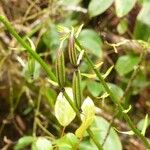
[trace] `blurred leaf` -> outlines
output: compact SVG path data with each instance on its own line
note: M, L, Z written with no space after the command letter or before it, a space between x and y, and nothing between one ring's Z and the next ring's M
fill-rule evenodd
M25 137L21 137L18 141L14 148L14 150L21 150L30 145L30 143L31 145L33 141L34 143L35 138L31 136L23 136Z
M56 141L56 144L59 148L59 150L71 150L75 149L77 144L78 144L79 141L76 136L72 133L68 133L63 137L61 138Z
M76 114L68 102L65 97L64 97L62 92L60 92L56 100L55 107L55 115L60 124L65 127L65 126L69 125L71 121L75 118ZM73 100L73 96L72 89L70 88L65 88L65 90L71 99Z
M134 80L132 85L134 86L132 87L143 88L149 85L150 84L148 80L147 82L146 75L145 76L144 72L140 71L139 72Z
M136 2L136 0L115 0L116 13L118 17L122 17L129 13L134 6Z
M55 103L56 97L56 93L53 89L48 87L49 88L46 87L42 89L44 90L42 91L44 96L46 97L47 101L51 108L53 108Z
M90 126L94 119L95 115L95 107L93 102L91 98L87 97L84 101L81 107L82 111L81 116L82 123L80 127L77 129L75 133L77 137L82 138L83 135L87 128Z
M59 34L58 34L56 26L53 24L51 24L48 28L47 30L43 36L43 40L45 44L47 47L48 48L52 50L56 50L59 46L60 42L59 41Z
M137 128L142 131L143 130L145 130L144 133L146 130L150 125L150 118L147 117L149 116L145 117L145 118L140 120L137 125ZM147 123L146 124L146 128L145 129L143 128L145 123L146 121Z
M138 66L139 61L139 57L134 55L123 55L125 56L120 56L117 61L115 67L116 70L119 74L121 76L125 75L132 71L137 64Z
M90 17L93 17L101 14L107 10L112 4L114 0L91 0L89 4L88 9Z
M138 0L139 3L142 4L147 1L148 2L150 0Z
M109 126L109 124L104 118L100 117L96 116L98 117L95 117L95 120L91 126L91 129L94 135L98 142L99 140L101 144L102 143L107 133ZM104 150L122 150L122 146L119 138L116 132L113 128L111 128L110 132L106 141L104 145Z
M123 18L117 26L117 32L118 30L119 34L123 34L127 31L128 27L128 25L127 20L124 19Z
M87 83L87 87L89 91L94 97L98 97L102 92L106 92L103 86L103 85L98 82L94 81L88 81ZM120 87L116 85L111 83L107 83L109 87L112 91L115 96L120 99L123 95L123 91Z
M141 133L141 134L145 136L145 133L148 126L148 114L146 114L144 121L143 127Z
M134 37L137 39L147 40L146 41L150 38L150 16L149 18L150 10L150 1L144 1L144 3L142 9L138 15L137 18L136 25L134 31Z
M79 41L84 48L89 52L93 54L98 57L102 57L102 50L101 45L102 47L102 42L99 36L94 30L90 29L86 29L82 30L80 34L78 40L79 38Z
M92 81L88 81L87 84L88 91L95 97L99 96L100 94L101 92L102 94L103 88L103 87L100 83L93 80Z
M39 137L36 141L37 142L34 142L32 146L32 150L53 150L52 146L51 141L50 141L43 137Z
M96 145L91 141L88 139L84 140L82 140L79 146L79 150L98 150Z
M113 93L116 98L119 99L123 96L123 90L118 86L114 84L110 83L108 83L108 85L110 89Z

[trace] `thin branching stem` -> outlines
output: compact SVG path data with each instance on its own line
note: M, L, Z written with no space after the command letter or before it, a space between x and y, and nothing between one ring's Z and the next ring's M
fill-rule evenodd
M36 119L37 119L39 114L41 101L41 90L40 88L39 93L37 104L37 107L35 111L34 119L33 126L33 136L36 136L37 123Z
M119 101L119 100L113 93L110 89L106 82L105 81L101 74L98 70L94 65L92 61L89 58L86 52L85 53L84 55L86 60L93 71L94 71L98 78L101 84L102 84L106 91L109 95L114 104L117 105L118 108L121 113L122 111L122 114L124 118L130 127L137 137L139 137L143 142L147 148L150 148L150 144L146 138L147 137L145 137L141 134L140 129L139 131L131 120L127 113L123 113L124 109L120 102ZM81 49L83 49L83 48L77 39L76 38L76 42Z

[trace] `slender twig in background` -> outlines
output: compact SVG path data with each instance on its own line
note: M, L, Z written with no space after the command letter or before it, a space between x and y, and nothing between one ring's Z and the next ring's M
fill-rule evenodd
M140 69L140 66L143 60L144 56L144 51L143 51L140 56L140 60L138 65L134 70L131 76L131 78L130 78L124 93L123 96L122 96L120 101L124 100L127 95L128 94L132 84L136 76ZM115 113L110 122L109 129L108 127L107 133L104 139L102 146L104 145L107 139L110 132L111 127L114 122L115 119L119 112L118 112L116 113ZM124 102L125 104L127 103L125 102Z
M118 113L118 110L117 113L114 114L111 121L110 122L109 126L107 130L107 132L105 136L102 144L103 147L110 133L111 128Z
M129 80L127 86L123 95L121 99L121 101L125 99L125 98L128 94L131 88L133 82L137 75L140 70L140 66L143 61L145 55L145 51L143 50L140 56L139 64L137 65L132 74L130 79ZM127 101L124 101L124 104L127 104Z
M55 136L51 133L43 126L38 118L36 118L36 122L39 127L50 137L52 137L51 140L55 139Z
M4 17L0 15L0 20L5 26L8 30L16 39L30 54L30 55L38 61L41 65L47 74L50 79L56 81L56 79L55 75L51 72L50 68L41 58L31 47L27 44L26 43L18 34L12 26ZM80 112L75 106L70 98L64 90L64 95L66 99L67 99L69 103L76 113L79 118L80 118ZM103 150L103 149L101 145L97 140L90 129L87 130L91 138L94 142L99 150Z
M28 1L30 4L30 5L26 11L23 17L23 21L27 19L26 18L32 9L33 7L37 9L39 12L40 8L35 4L39 1L37 0L33 2L28 0Z
M38 117L39 112L40 110L41 96L41 88L39 91L39 94L37 102L37 107L35 111L34 117L33 128L33 136L36 136L37 123L36 120Z
M109 95L114 104L117 105L118 108L121 113L122 111L122 114L124 118L130 127L137 137L139 137L143 142L147 148L150 148L150 144L146 138L142 135L139 129L137 129L133 122L131 120L127 113L123 113L124 109L120 102L119 101L119 100L113 93L110 89L107 84L103 78L101 74L97 69L98 68L95 68L93 63L89 58L86 52L84 55L85 59L88 63L89 65L95 73L97 76L100 82L103 86L106 91ZM80 44L78 40L76 38L76 42L78 46L82 49L84 48L80 45Z

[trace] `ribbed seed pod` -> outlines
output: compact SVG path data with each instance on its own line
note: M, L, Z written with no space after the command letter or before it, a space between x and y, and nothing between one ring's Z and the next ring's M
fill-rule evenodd
M57 55L56 64L56 75L58 83L58 85L61 87L59 88L63 88L65 85L65 68L64 55L62 50L59 50Z
M75 46L75 41L73 33L73 32L72 30L70 37L69 38L68 51L70 61L72 65L76 66L77 64L77 56Z
M81 77L80 70L76 70L78 71L74 72L73 79L72 87L73 89L73 94L76 105L79 110L81 106L82 97L81 84Z

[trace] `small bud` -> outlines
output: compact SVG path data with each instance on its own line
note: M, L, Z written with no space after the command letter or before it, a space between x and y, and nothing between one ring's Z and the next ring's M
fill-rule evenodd
M28 58L28 68L31 79L33 79L35 68L35 62L34 58L30 58L29 60Z
M62 50L59 50L57 55L56 64L56 75L58 82L58 83L61 89L62 88L65 86L65 68L64 55Z
M77 56L75 46L74 32L74 31L72 28L71 34L69 38L69 43L68 48L69 58L72 65L76 66L77 64Z
M73 79L73 86L72 84L73 90L73 94L75 102L77 108L80 109L82 99L82 95L81 92L82 94L81 89L81 77L80 70L76 70L78 71L74 72Z

